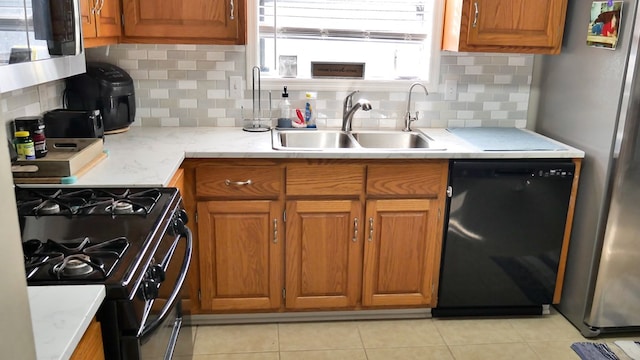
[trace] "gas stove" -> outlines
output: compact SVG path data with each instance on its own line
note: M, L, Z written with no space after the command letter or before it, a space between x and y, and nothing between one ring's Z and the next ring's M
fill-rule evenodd
M192 253L192 234L186 225L187 219L177 188L29 188L15 187L18 217L20 224L26 277L28 285L105 284L106 297L97 315L102 330L105 354L108 359L124 359L163 358L153 355L160 351L165 359L171 358L179 338L191 340L188 328L183 328L180 293L185 283Z
M22 237L26 276L30 285L103 283L108 286L107 295L131 291L158 247L161 239L177 217L183 216L179 193L175 188L97 188L91 189L61 188L17 188L15 192Z

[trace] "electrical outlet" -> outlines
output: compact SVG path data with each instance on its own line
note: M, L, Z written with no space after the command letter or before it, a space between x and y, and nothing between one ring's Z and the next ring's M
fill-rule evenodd
M455 80L445 80L444 99L445 100L453 100L453 101L457 99L457 81Z
M229 98L241 99L243 97L242 90L242 77L240 76L230 76L229 79Z

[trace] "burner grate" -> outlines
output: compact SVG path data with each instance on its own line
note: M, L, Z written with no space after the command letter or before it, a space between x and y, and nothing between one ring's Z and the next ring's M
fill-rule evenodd
M23 248L25 256L25 267L28 279L40 272L48 273L44 278L62 279L89 278L99 280L105 280L109 275L130 244L125 237L119 237L95 244L92 244L88 237L63 241L57 241L49 239L44 243L36 239L29 240L23 243Z

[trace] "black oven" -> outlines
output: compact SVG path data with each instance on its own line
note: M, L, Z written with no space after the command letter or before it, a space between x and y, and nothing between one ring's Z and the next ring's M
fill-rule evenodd
M29 285L85 284L103 283L106 288L106 297L96 316L101 325L106 359L171 359L174 353L190 356L193 346L190 328L183 326L183 312L181 306L180 292L185 285L192 254L192 237L179 193L176 188L86 189L37 189L16 187L16 196L25 256L25 269Z

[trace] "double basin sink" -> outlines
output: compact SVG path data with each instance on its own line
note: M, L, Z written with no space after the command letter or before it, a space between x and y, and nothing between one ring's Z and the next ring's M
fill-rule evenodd
M325 150L338 149L348 151L371 151L375 150L386 151L422 151L445 150L446 148L423 133L415 132L387 131L357 131L349 132L337 130L274 130L272 132L272 145L274 150Z

